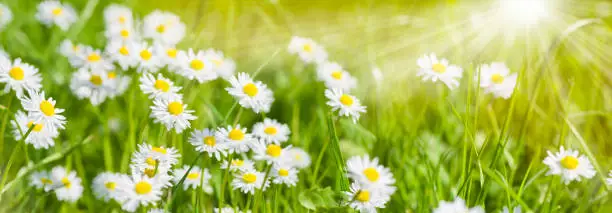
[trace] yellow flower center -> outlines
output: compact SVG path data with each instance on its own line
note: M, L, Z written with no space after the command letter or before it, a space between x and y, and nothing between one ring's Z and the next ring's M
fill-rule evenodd
M152 190L152 185L149 183L145 181L141 181L135 184L135 189L136 193L141 195L150 193Z
M97 62L101 60L101 56L99 54L95 53L90 53L92 54L88 55L87 60L90 62Z
M43 126L43 124L36 123L35 125L31 120L27 125L28 129L33 127L31 126L34 125L34 128L31 130L35 132L40 132L42 130Z
M446 72L446 68L443 64L437 63L432 66L432 69L433 71L441 74Z
M140 56L143 60L147 61L151 59L152 55L152 53L146 49L144 50L143 50L140 52Z
M126 21L127 20L125 16L119 16L119 20L118 18L119 23L124 24Z
M203 61L202 61L198 59L195 59L190 62L190 64L191 68L197 71L199 71L203 69L205 65L204 65Z
M338 80L342 79L343 74L342 71L334 71L336 72L332 72L331 75L334 79Z
M16 66L11 69L10 68L9 75L10 77L16 80L23 80L24 76L24 72L22 68L17 66Z
M352 105L354 101L352 97L348 95L344 94L339 98L341 99L339 99L342 104L346 106L350 106Z
M44 100L39 105L41 111L47 116L53 116L55 114L55 110L54 106L51 102Z
M223 64L223 60L215 59L212 60L212 61L215 65L219 66Z
M281 151L282 149L279 145L271 144L270 146L269 144L266 150L267 155L274 157L279 157L281 155Z
M167 154L167 150L165 148L161 147L154 147L153 146L152 151L163 154Z
M107 76L109 79L115 79L116 77L116 72L111 71L111 72L108 73Z
M374 168L370 167L363 170L363 174L365 175L368 180L373 181L377 181L379 179L380 175L378 171Z
M240 141L244 139L245 134L239 129L234 129L229 132L229 138L232 140L236 141Z
M120 35L125 38L129 37L130 34L128 30L124 29L123 29L120 31Z
M168 104L168 112L171 114L176 116L177 115L181 114L183 111L183 105L179 102L175 101Z
M199 173L193 172L192 172L188 174L187 177L188 179L193 180L194 180L198 179L199 175Z
M49 179L47 178L42 177L44 178L40 178L41 183L43 183L45 185L50 185L54 183Z
M366 202L370 200L370 195L369 191L365 190L360 190L356 197L354 198L357 200L361 202Z
M277 129L275 127L271 126L267 127L264 130L265 133L269 135L275 135L277 133Z
M247 83L243 88L243 92L247 94L248 96L253 97L258 94L258 89L256 85L252 83Z
M288 176L289 174L288 170L284 169L280 169L278 172L278 175L284 177Z
M159 79L155 81L154 86L157 89L161 91L165 92L169 91L170 86L168 82L164 80Z
M312 46L309 44L304 44L303 49L304 51L309 53L312 52Z
M116 183L114 182L107 182L106 181L105 186L109 191L114 191L115 187L116 187Z
M245 173L247 174L244 174L242 178L243 178L244 182L248 183L252 183L256 182L257 178L258 177L254 174L250 173Z
M96 75L91 75L90 80L91 83L97 86L98 86L102 85L103 81L101 77L102 76Z
M567 169L572 170L576 169L579 163L577 158L576 158L572 156L565 156L560 162L560 163L563 167Z
M240 166L244 165L244 161L243 160L239 160L239 159L237 160L232 160L232 164L235 166Z
M63 185L67 188L70 188L71 187L71 183L69 179L67 177L63 177L61 181Z
M209 146L215 146L216 143L215 138L214 136L206 136L208 137L204 137L204 143L208 145Z
M167 56L171 58L176 58L177 54L177 50L174 48L169 48L166 52Z
M156 27L156 31L159 33L164 33L165 31L165 26L161 24Z
M145 172L144 170L145 176L146 174L149 178L153 178L154 177L156 172L154 168L145 168Z
M505 78L501 75L496 73L497 74L493 74L491 77L491 81L496 84L500 84L503 83L504 79Z
M126 46L122 46L119 50L119 52L120 54L125 56L129 55L129 51L127 47Z
M150 157L148 157L145 161L147 164L153 167L157 165L157 161Z
M63 9L61 8L56 8L51 11L54 16L58 16L62 14L63 13Z

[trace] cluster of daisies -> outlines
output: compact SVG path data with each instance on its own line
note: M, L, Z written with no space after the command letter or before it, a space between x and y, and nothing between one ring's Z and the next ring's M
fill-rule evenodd
M351 207L362 212L376 212L376 208L384 208L386 203L391 199L391 195L397 190L394 186L395 180L389 169L379 164L377 158L371 159L367 155L362 157L356 156L347 160L347 165L348 176L354 181L350 187L350 191L344 193L349 197L348 205Z

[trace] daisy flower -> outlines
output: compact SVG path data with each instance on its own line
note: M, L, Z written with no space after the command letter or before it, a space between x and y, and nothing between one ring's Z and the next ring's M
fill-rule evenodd
M361 113L366 113L366 106L361 105L360 100L353 96L346 93L341 90L337 89L325 89L325 95L329 100L327 103L328 106L332 107L332 111L338 111L340 116L352 117L353 122L356 123L359 118Z
M133 24L133 18L131 9L127 7L121 5L115 4L111 4L104 9L104 20L107 26L121 25L124 26L132 26Z
M135 67L138 62L138 58L137 52L134 48L134 43L130 41L111 40L106 47L105 50L110 60L118 64L121 68L121 69L125 71L131 67Z
M243 171L252 170L254 169L254 162L248 159L244 159L234 158L236 159L232 159L229 163L228 161L223 161L220 167L223 169L227 169L229 165L229 170L233 172Z
M68 4L53 0L47 0L40 3L37 7L37 12L35 16L40 22L48 27L55 25L57 25L62 31L66 31L77 19L77 15L74 9Z
M421 77L425 81L431 81L435 82L439 80L443 82L445 85L451 89L453 89L459 86L459 80L461 77L463 70L458 66L454 65L450 65L448 59L438 59L434 52L429 55L425 55L419 58L417 62L419 69L417 76Z
M265 190L269 185L269 179L264 183L265 174L263 172L259 172L253 169L248 170L244 170L237 173L231 184L234 190L240 190L242 193L254 195L256 189L260 189Z
M579 152L571 149L566 150L562 145L559 152L555 153L548 151L548 156L544 159L543 163L549 166L549 170L546 175L560 175L562 179L566 185L573 181L579 181L583 178L589 179L593 177L596 173L588 158L579 154Z
M282 164L275 165L273 166L271 171L272 183L277 184L284 184L290 187L292 187L296 185L299 179L298 178L298 170L289 166L288 167L286 163L280 163Z
M110 71L106 73L108 74L107 75L111 89L109 96L111 98L121 95L128 89L129 85L131 82L131 78L128 76L119 75L115 72L114 71Z
M317 63L315 64L321 63L327 60L328 55L324 48L311 39L293 36L289 44L288 48L288 52L292 54L297 54L304 63Z
M88 46L85 46L80 54L78 54L74 61L75 65L80 68L91 69L110 70L114 68L110 60L103 57L101 51Z
M215 49L210 49L205 52L206 57L210 59L214 68L214 70L218 75L219 76L226 80L233 76L236 68L236 65L234 61L230 58L225 58L223 54L223 52L214 50Z
M4 28L7 24L11 22L13 18L13 15L10 9L5 5L1 3L0 4L0 30Z
M53 138L57 137L58 133L57 130L46 126L42 123L35 123L33 119L29 118L23 111L18 111L15 115L15 120L12 124L13 128L13 134L16 141L20 141L23 135L32 127L32 130L25 140L25 144L32 144L35 149L47 149L50 147L54 146L54 142Z
M433 213L485 213L484 209L483 208L479 206L471 208L467 207L464 200L460 198L457 197L453 202L445 201L441 201L438 206L438 207L433 210Z
M484 89L486 93L490 93L494 95L494 97L500 98L507 99L511 96L513 92L517 82L517 74L513 73L511 74L509 69L504 63L498 62L493 62L495 63L481 65L479 70L480 74L480 87Z
M146 73L140 79L141 85L140 83L140 88L143 92L145 94L149 95L149 98L152 99L160 98L165 100L172 99L180 98L181 97L178 93L181 87L175 86L173 82L169 79L164 77L160 72L155 78L152 74Z
M518 207L513 208L511 212L508 207L504 207L502 211L502 213L520 213L522 212L521 208L517 206Z
M273 101L274 101L273 93L266 85L259 81L254 81L248 74L244 73L240 73L236 76L232 76L229 80L231 87L226 88L226 91L235 98L236 98L241 106L248 109L252 109L256 113L265 112L269 112Z
M81 197L83 192L83 188L81 184L81 180L74 171L68 171L63 167L57 166L52 169L51 174L51 179L53 183L53 186L57 199L61 201L75 202Z
M109 75L106 71L98 69L94 69L90 70L89 69L81 68L77 72L73 73L70 84L71 89L78 99L89 99L92 105L96 106L100 104L105 101L107 97L111 94L113 89Z
M337 63L333 62L324 62L318 66L317 71L317 76L319 80L324 82L327 88L334 88L339 89L343 91L349 91L356 87L357 82L355 78L342 68L342 66Z
M180 133L185 129L190 127L190 120L194 120L197 118L191 114L195 111L187 109L187 104L184 104L180 97L171 97L168 99L156 98L154 101L154 106L151 106L151 118L154 118L155 123L161 123L165 125L168 130L175 129L176 133Z
M79 56L84 54L83 51L85 47L85 46L72 41L68 39L64 39L61 43L59 47L59 51L58 52L62 55L67 58L73 67L77 68L79 63L78 61L79 59L78 58Z
M285 151L291 147L282 148L280 145L274 144L267 144L261 141L256 141L258 142L254 143L253 150L255 154L254 159L259 160L263 160L267 162L269 164L279 164L287 160L286 154Z
M378 158L370 159L368 155L366 155L362 157L356 156L352 157L347 160L347 171L349 177L357 182L362 186L370 189L374 188L386 195L390 195L393 194L396 188L392 185L396 182L392 174L389 169L382 166L378 164Z
M104 172L97 175L93 180L92 187L94 195L97 199L103 200L107 202L111 199L117 199L117 193L116 189L118 181L123 178L128 178L126 177L122 177L126 175L107 172Z
M105 35L108 40L113 41L136 41L140 40L140 36L138 31L131 25L108 25L106 28Z
M53 181L48 171L38 171L37 172L33 172L31 176L30 177L30 184L34 186L34 187L38 189L42 189L46 192L51 191L53 188Z
M376 208L384 208L387 201L387 198L379 193L370 189L366 189L361 187L358 183L352 183L349 192L345 192L349 199L348 206L359 211L363 213L373 213L377 212Z
M180 156L175 148L170 147L156 146L152 146L146 143L138 144L138 151L133 153L130 166L132 167L133 174L144 174L150 177L154 177L158 174L167 173L171 169L173 165L177 163Z
M139 206L145 206L156 203L161 200L162 190L163 184L161 184L155 180L146 176L134 175L132 177L120 178L116 185L117 197L124 202L122 202L122 209L129 212L133 212L137 210Z
M190 134L189 143L193 145L196 151L200 152L204 152L208 153L209 157L214 157L218 160L221 160L221 156L225 154L222 149L224 148L218 145L219 140L215 136L215 132L210 129L206 128L201 130L196 130Z
M179 66L177 72L181 75L191 80L195 79L200 83L214 80L218 78L217 73L212 69L214 68L213 63L206 55L205 52L201 51L194 52L194 50L190 48L188 51L180 51L178 54L177 59Z
M170 45L174 45L180 42L185 35L186 28L184 23L182 23L179 17L173 13L156 10L148 14L144 19L143 34L145 38L151 38L157 42L159 42Z
M212 177L210 173L207 169L202 170L199 166L194 166L187 175L187 171L189 170L190 165L186 165L182 168L174 170L174 175L173 180L175 184L178 184L185 175L186 177L183 183L183 189L186 190L190 188L196 189L201 186L201 182L205 185L209 185L209 182Z
M169 70L174 71L178 71L182 69L180 66L181 66L179 59L178 61L179 50L177 50L175 46L171 45L167 45L160 43L155 43L154 46L154 52L161 61L162 62L162 66L166 66L167 65Z
M17 96L19 97L23 95L25 91L30 90L39 91L42 87L41 83L42 79L37 68L29 64L24 63L19 57L12 62L12 64L10 60L0 60L0 83L5 83L4 93L8 93L10 90L14 90Z
M273 119L265 118L263 122L256 123L253 128L253 135L266 143L270 143L279 144L288 140L290 132L289 128L286 124L282 124L277 121Z
M66 122L65 117L61 114L65 109L57 108L55 107L56 101L51 98L46 99L45 96L44 91L40 93L31 90L28 92L28 96L24 96L20 97L21 102L22 106L29 114L28 114L34 121L34 123L40 123L46 126L44 128L60 129L64 129L64 125Z
M309 154L304 150L300 148L296 147L290 147L286 152L286 156L287 160L285 161L289 166L294 167L301 169L308 167L311 163L311 159Z
M134 52L135 50L138 72L149 72L154 73L158 71L163 65L159 57L153 52L153 48L149 46L145 41L140 43L134 43Z
M220 146L230 154L235 153L241 153L248 152L253 145L256 141L251 134L247 133L247 128L242 128L239 124L233 127L231 125L224 128L219 127L215 133L215 137L220 140Z

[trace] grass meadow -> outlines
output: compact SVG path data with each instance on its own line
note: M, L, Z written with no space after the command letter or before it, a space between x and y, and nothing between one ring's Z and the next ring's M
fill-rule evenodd
M43 9L39 0L0 0L11 12L12 18L5 24L6 11L0 10L0 46L9 60L0 60L0 88L30 77L25 67L17 78L15 58L36 68L40 87L18 92L14 86L0 95L0 212L217 212L216 208L226 208L224 212L440 212L535 212L612 212L609 190L612 157L612 3L601 0L476 0L472 1L440 0L425 1L405 0L308 1L288 0L185 0L163 1L133 0L62 0L62 12L53 5ZM115 40L125 45L130 41L112 36L111 28L123 25L109 21L104 12L112 4L131 9L133 24L129 35L153 48L161 39L178 53L177 65L157 57L152 62L161 63L153 72L137 57L146 58L134 42L134 51L140 51L125 69L108 46ZM180 101L154 99L141 87L145 73L161 74L180 89ZM268 118L288 126L289 136L276 144L261 138L254 128ZM214 59L189 55L189 48L196 52L216 49L236 63L227 77L217 70L195 71L220 64ZM484 75L484 64L503 63L509 70L500 81L516 77L514 84L498 90L484 87L482 82L498 82L495 77ZM215 132L212 144L220 146L219 158L197 149L190 141L193 132L207 128ZM352 83L328 83L339 76L324 77L326 61L339 63L344 76L357 80L341 90L337 100L326 95L334 85L342 87ZM30 110L25 101L41 93L55 100L55 115L51 116L36 102ZM161 30L160 26L167 22L144 18L157 9L175 14L181 20ZM65 40L102 52L76 52L70 57L60 51ZM191 114L184 129L160 120L177 119L171 103L180 103L179 115ZM294 185L271 182L267 188L256 185L280 179L284 166L296 173ZM253 168L235 170L222 167L229 158L253 161ZM419 61L432 53L454 65L433 62L425 67ZM232 79L240 73L248 73L255 89ZM103 171L114 174L111 185L94 181ZM159 35L174 30L177 24L184 26L184 35ZM366 165L347 165L347 160L365 157ZM32 144L49 138L54 144L41 148ZM124 77L123 87L102 82L115 82L115 75ZM295 36L312 39L298 41L298 50L291 49ZM329 105L335 101L336 107L351 112L346 117ZM253 193L245 193L236 185L255 187ZM213 79L199 76L202 72L217 72ZM300 155L284 155L293 149L306 151ZM50 120L60 114L65 117L65 123ZM247 129L235 136L236 124ZM576 151L557 155L562 147ZM269 89L274 100L261 97ZM74 7L74 20L70 21L71 12L65 5ZM142 181L150 181L147 190L140 188ZM100 186L110 199L100 198ZM249 144L245 151L233 143ZM197 138L205 145L212 145L206 138ZM86 82L78 85L80 71ZM327 55L320 62L318 49ZM190 174L196 167L206 172ZM227 91L235 86L237 95ZM99 61L109 62L105 65L94 65ZM454 78L444 74L458 72ZM70 24L63 30L62 21ZM361 104L366 110L355 110Z

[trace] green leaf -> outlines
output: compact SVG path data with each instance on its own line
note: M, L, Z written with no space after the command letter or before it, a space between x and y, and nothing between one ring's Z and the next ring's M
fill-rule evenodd
M322 209L337 208L341 206L338 201L342 198L342 194L333 191L330 187L327 187L323 189L317 188L311 189L304 191L299 194L298 199L301 205L306 208L312 210Z

